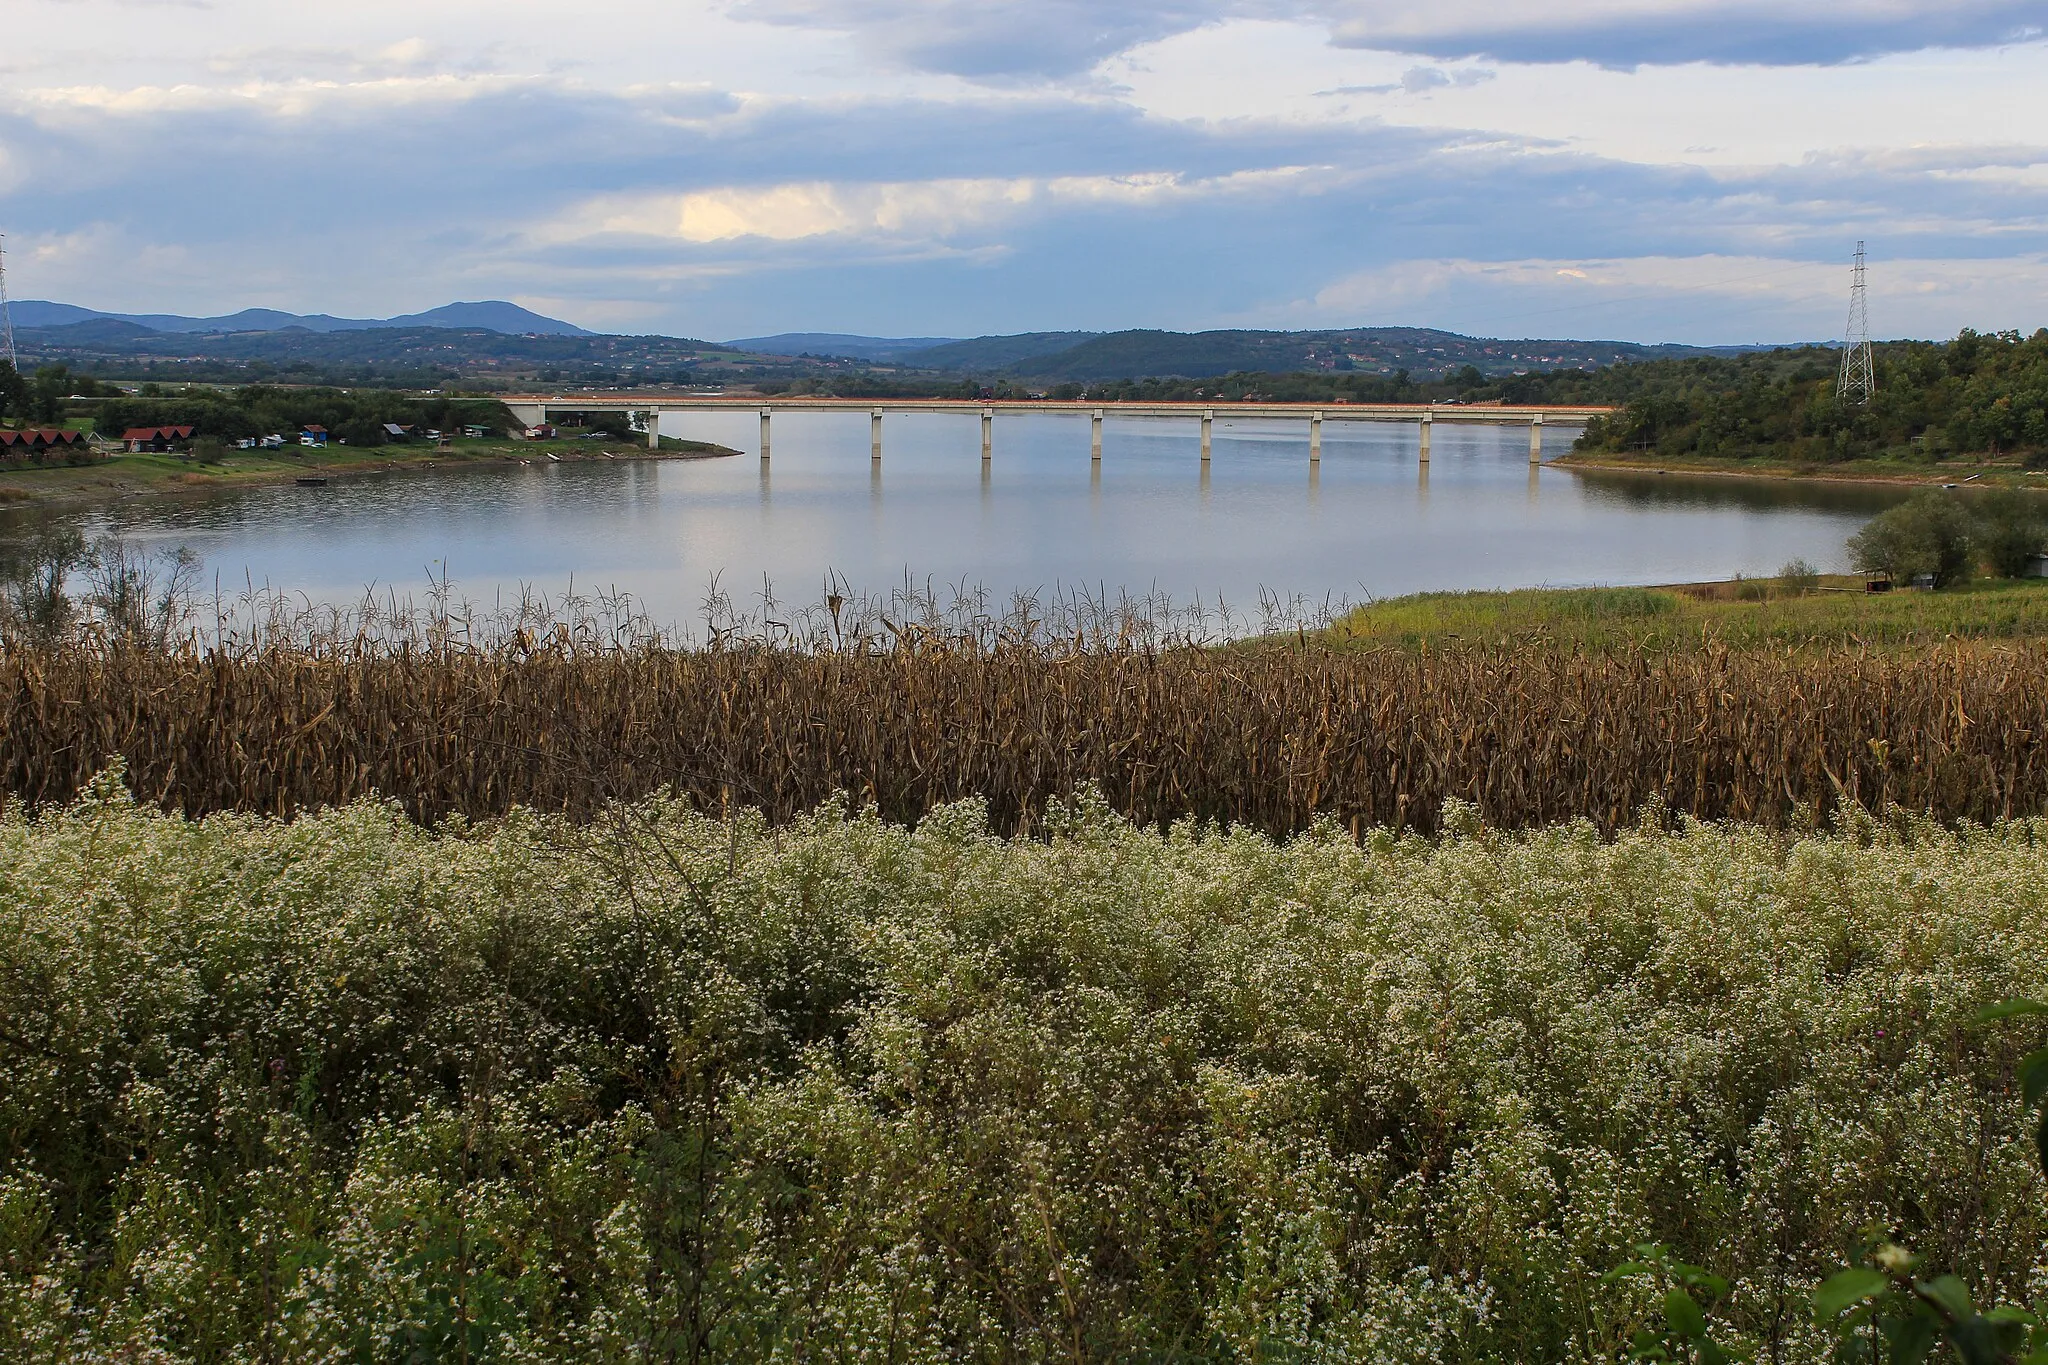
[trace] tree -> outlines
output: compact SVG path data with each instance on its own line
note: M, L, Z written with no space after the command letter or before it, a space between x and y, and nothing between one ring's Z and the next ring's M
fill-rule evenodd
M46 527L0 557L0 629L45 644L59 639L71 626L78 612L69 590L73 576L90 564L91 555L82 537L76 530Z
M11 362L0 360L0 421L12 417L26 417L29 392L27 381L18 373Z
M1977 543L1991 572L1999 578L2016 578L2024 575L2038 556L2048 552L2048 518L2036 497L2021 492L2006 490L1987 495L1979 505L1976 532Z
M335 436L341 443L358 447L377 447L387 443L387 435L382 424L374 420L366 418L356 418L341 423L335 430Z
M1955 498L1930 490L1881 513L1846 542L1852 561L1859 572L1882 574L1896 581L1907 581L1922 574L1930 576L1936 589L1967 580L1973 563L1972 518Z
M72 387L68 366L57 365L38 368L28 387L26 416L32 424L53 425L59 422L64 414L64 402Z

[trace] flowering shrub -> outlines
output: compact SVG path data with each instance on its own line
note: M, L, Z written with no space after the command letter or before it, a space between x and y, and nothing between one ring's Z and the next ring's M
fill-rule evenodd
M1654 1276L1602 1276L1647 1242L1717 1278L1713 1321L1776 1361L1820 1360L1829 1346L1808 1296L1875 1236L1907 1240L1991 1302L2048 1296L2048 1215L2014 1067L2039 1040L2038 1021L1976 1022L1987 1005L2041 990L2048 898L2038 821L1954 831L1850 813L1835 831L1801 836L1646 818L1610 841L1585 822L1507 835L1454 805L1438 840L1318 825L1288 842L1182 824L1165 833L1132 826L1090 793L1054 810L1036 842L993 838L977 802L941 807L912 831L835 803L782 827L651 799L580 824L526 813L428 830L368 801L286 823L230 813L192 822L130 803L117 770L60 813L0 820L0 1359L30 1361L1260 1359L1427 1361L1613 1359L1667 1316L1669 1288Z

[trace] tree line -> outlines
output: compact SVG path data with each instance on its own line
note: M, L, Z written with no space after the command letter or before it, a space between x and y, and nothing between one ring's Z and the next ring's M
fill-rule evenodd
M513 418L498 400L439 396L410 398L384 391L354 392L338 389L249 386L233 390L187 388L179 393L149 394L145 393L96 403L93 422L100 435L116 438L131 428L168 425L191 425L201 436L230 441L273 434L291 435L310 425L320 425L349 445L376 446L387 442L385 423L453 431L472 424L503 433Z
M26 376L19 373L11 362L0 358L0 423L29 427L48 427L60 425L66 417L70 397L92 397L121 393L119 389L84 376L76 376L64 365L43 366Z
M1965 499L1949 492L1926 490L1878 515L1848 540L1847 549L1856 570L1903 583L1919 580L1936 589L1967 582L1980 566L1997 578L2017 578L2030 574L2041 557L2048 554L2048 511L2037 494L2010 490L1989 491L1979 497Z
M1873 348L1878 391L1867 404L1844 404L1835 395L1840 352L1819 347L1622 366L1579 377L1546 376L1536 387L1547 393L1619 404L1617 413L1589 425L1579 449L1622 454L1764 458L1820 463L1879 457L1936 460L1954 455L2021 456L2032 465L2048 459L2048 329L1981 334L1967 329L1950 342L1889 342Z

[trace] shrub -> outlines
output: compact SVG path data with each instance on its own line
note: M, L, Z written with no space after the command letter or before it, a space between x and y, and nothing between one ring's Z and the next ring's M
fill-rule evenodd
M1930 489L1878 515L1849 539L1847 547L1857 571L1882 574L1902 583L1926 574L1937 588L1968 580L1973 556L1971 515L1955 498Z
M661 801L612 808L588 826L532 816L427 831L368 801L285 824L236 815L192 822L135 808L106 776L74 807L37 822L0 818L0 882L11 930L0 942L0 1354L10 1359L1091 1359L1610 1360L1667 1311L1667 1284L1600 1277L1641 1243L1715 1278L1714 1321L1791 1362L1820 1355L1805 1299L1878 1225L1936 1256L1987 1302L2031 1296L2048 1226L2015 1069L2041 1031L1977 1026L1985 1007L2038 986L2048 917L2040 822L1952 833L1904 816L1799 838L1646 818L1610 843L1584 823L1509 837L1454 804L1443 840L1318 828L1288 843L1191 824L1142 831L1086 795L1054 811L1039 842L991 838L979 802L937 810L913 832L835 803L783 829Z
M1816 590L1820 584L1821 574L1818 568L1803 558L1795 558L1783 565L1779 571L1778 580L1782 589L1789 594L1796 596L1804 596Z

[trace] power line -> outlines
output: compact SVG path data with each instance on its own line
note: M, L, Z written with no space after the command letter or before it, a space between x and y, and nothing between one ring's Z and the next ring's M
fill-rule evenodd
M1838 400L1859 406L1866 405L1875 393L1874 369L1868 322L1865 243L1858 240L1853 263L1851 301L1845 334L1838 389Z

